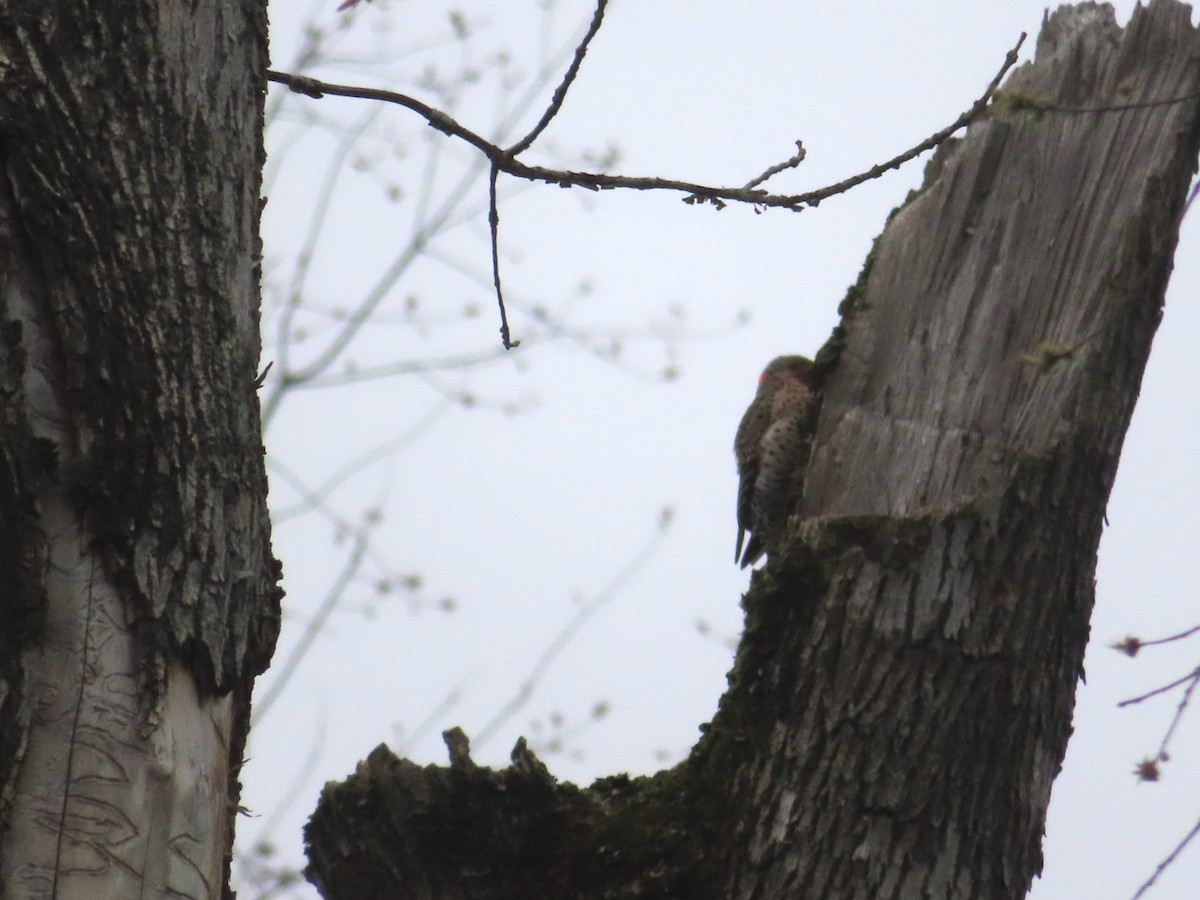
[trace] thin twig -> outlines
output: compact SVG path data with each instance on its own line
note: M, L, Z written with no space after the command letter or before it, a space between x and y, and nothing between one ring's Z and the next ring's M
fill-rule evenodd
M671 522L670 510L664 510L658 524L658 531L647 544L605 588L577 609L574 616L547 645L513 696L474 737L473 744L477 747L483 746L530 700L536 687L542 682L548 669L592 616L616 597L652 559L660 547Z
M866 181L879 177L888 171L898 167L928 150L938 146L960 129L968 125L983 113L1006 73L1016 63L1019 50L1027 36L1023 31L1014 47L1009 51L1002 66L981 97L953 123L907 151L860 174L813 193L821 195L816 200L841 193ZM812 200L805 200L810 205L817 205Z
M503 348L492 348L488 350L454 357L410 360L373 366L365 366L316 377L290 385L296 390L320 389L348 384L358 384L398 375L421 374L433 371L467 369L489 363L503 355ZM526 343L534 339L526 335Z
M523 138L515 144L508 148L507 153L513 158L528 149L560 110L566 96L567 92L577 75L589 45L601 26L608 0L598 0L596 10L587 32L576 49L571 63L561 82L553 93L550 104L535 127Z
M1181 219L1186 216L1193 202L1196 198L1198 193L1200 193L1200 181L1193 185L1193 186L1185 203L1181 211L1180 217Z
M1200 820L1198 820L1189 833L1180 841L1170 854L1157 865L1155 871L1147 881L1142 884L1130 900L1139 900L1153 885L1157 879L1178 857L1188 845L1200 832Z
M500 167L493 165L490 171L489 184L489 213L488 217L491 241L492 268L493 282L497 299L501 324L500 331L503 347L508 350L519 346L520 341L512 341L508 324L500 277L498 235L499 220L497 198L497 181Z
M565 751L567 743L595 728L610 712L608 702L601 700L593 705L586 717L570 726L560 723L551 722L555 730L544 737L531 741L531 748L540 756Z
M276 478L292 487L304 501L309 501L310 508L340 533L353 533L356 526L336 512L322 499L313 495L306 482L298 475L276 458L272 457L267 463L272 479Z
M1173 689L1194 679L1200 678L1200 667L1170 683L1150 691L1142 695L1122 701L1117 704L1119 708L1138 704Z
M1184 691L1171 722L1163 738L1156 758L1160 760L1166 760L1169 743L1179 723L1189 707L1196 688L1200 681L1200 668L1193 675L1187 687Z
M270 389L264 404L263 421L265 427L271 423L276 407L276 396L292 375L291 354L293 347L293 322L301 310L308 277L320 246L322 233L329 221L329 209L335 196L338 182L345 171L347 161L362 136L375 119L376 115L366 115L355 127L344 134L325 173L309 219L305 236L287 290L286 298L279 325L276 355L279 365L275 386Z
M258 724L268 714L283 691L287 687L299 664L306 656L313 643L323 630L332 613L343 599L346 590L359 569L370 544L364 532L355 536L353 548L337 577L303 631L297 643L281 666L273 666L274 678L261 698L256 700L253 716L254 723Z
M798 153L786 160L770 167L758 176L743 185L743 189L751 189L768 180L775 175L787 169L796 167L806 158L806 151L801 140L796 140L796 144Z
M1181 632L1164 638L1144 641L1139 641L1139 645L1142 647L1166 644L1185 639L1197 633L1200 633L1200 624Z
M314 718L312 731L308 738L296 742L302 746L307 745L307 752L297 768L286 789L282 792L282 800L266 814L255 838L254 844L271 843L272 834L298 800L304 798L304 790L313 774L318 769L324 752L328 745L328 710L322 698L317 697L317 711Z
M340 485L363 472L376 463L394 456L396 451L414 442L431 428L435 422L454 407L449 400L442 400L402 434L383 443L369 451L349 460L317 487L307 490L302 499L295 504L273 511L272 522L278 524L298 515L306 513L322 503Z

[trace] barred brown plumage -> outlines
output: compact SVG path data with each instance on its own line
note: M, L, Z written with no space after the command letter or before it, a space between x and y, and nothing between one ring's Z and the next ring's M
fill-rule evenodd
M738 534L734 558L744 568L756 562L775 539L797 499L795 487L798 483L797 475L807 458L815 401L810 379L813 362L804 356L781 356L771 361L760 377L759 387L737 430L734 447L739 478L737 509ZM743 554L743 542L748 532L749 537Z

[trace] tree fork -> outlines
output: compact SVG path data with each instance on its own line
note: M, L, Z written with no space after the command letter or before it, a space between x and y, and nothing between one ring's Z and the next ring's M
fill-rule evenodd
M745 594L746 628L720 709L687 761L649 778L603 778L587 790L555 782L520 744L512 768L497 773L473 766L460 736L450 733L452 766L420 768L378 748L346 782L327 785L308 828L309 876L328 897L479 898L564 897L811 898L1020 898L1041 868L1040 842L1051 786L1065 752L1093 605L1095 561L1107 499L1165 295L1186 191L1200 146L1200 42L1183 3L1154 0L1120 30L1110 8L1088 4L1060 9L1044 23L1034 62L1013 71L991 113L936 155L923 186L891 219L842 307L843 321L816 361L822 403L801 501L779 548Z

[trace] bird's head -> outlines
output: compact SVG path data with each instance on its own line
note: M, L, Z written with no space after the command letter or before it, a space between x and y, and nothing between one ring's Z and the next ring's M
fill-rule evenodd
M792 380L806 382L811 372L813 364L811 360L806 357L797 355L778 356L770 362L761 374L759 380L760 389L769 389L782 382Z

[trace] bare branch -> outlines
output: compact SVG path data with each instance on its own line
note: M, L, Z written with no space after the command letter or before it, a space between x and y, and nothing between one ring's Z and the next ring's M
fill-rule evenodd
M349 460L317 487L306 491L302 499L293 505L284 507L273 514L273 522L278 524L298 515L304 514L321 504L342 484L351 478L362 473L372 465L393 456L398 450L413 443L431 429L435 422L447 413L454 405L444 399L402 434L383 443L371 450Z
M555 89L549 106L533 129L523 138L515 144L508 148L507 153L514 157L530 147L536 139L541 134L561 108L569 88L577 75L589 45L601 26L608 0L598 0L596 10L587 32L576 49L573 59L559 86Z
M497 300L501 325L500 332L504 349L508 350L519 346L520 341L512 341L509 328L501 284L499 263L498 234L499 218L497 200L497 183L499 168L493 163L489 178L489 212L488 219L490 232L493 282Z
M549 643L513 696L476 735L474 740L477 747L485 743L522 708L527 704L549 668L591 617L617 596L650 561L660 548L671 521L671 511L665 508L657 525L657 532L624 569L600 592L578 608L574 616Z
M1129 635L1120 641L1108 646L1128 656L1133 657L1144 647L1160 645L1180 641L1200 632L1200 624L1181 632L1164 638L1145 641L1134 635Z
M368 538L363 532L354 536L354 545L340 572L297 642L281 665L273 666L274 677L270 685L261 697L256 698L253 717L255 724L259 724L272 707L291 680L299 664L307 654L313 643L323 630L330 616L341 601L348 586L360 568L369 546Z
M1023 32L1015 47L1009 51L1001 68L982 96L950 125L914 147L885 162L836 184L801 194L779 195L752 188L723 188L666 178L621 176L601 173L571 171L523 164L512 154L462 125L448 115L410 96L387 90L335 84L270 70L267 79L288 86L292 90L317 99L329 95L391 102L417 112L434 128L449 136L465 141L483 153L497 170L516 177L567 187L577 186L595 190L620 188L636 190L665 190L685 193L687 202L708 202L720 207L727 201L799 211L866 181L876 178L940 144L955 132L975 120L985 109L1003 77L1016 62L1018 52L1026 37Z
M1014 48L1009 51L1002 66L983 94L971 107L948 126L907 151L858 175L813 193L817 197L804 200L809 205L815 206L820 200L846 191L864 182L878 177L918 156L922 153L938 146L960 129L968 125L983 113L1007 71L1016 63L1019 50L1028 35L1022 32Z
M493 361L503 355L502 348L440 359L401 361L373 366L365 366L323 376L318 376L294 385L294 389L317 389L348 384L358 384L398 375L421 374L438 371L470 369Z
M1194 674L1184 691L1171 722L1161 742L1157 758L1161 760L1168 760L1168 746L1183 716L1189 707L1195 691L1200 681L1200 668Z
M333 201L339 180L344 173L351 154L359 140L376 117L370 114L343 135L321 182L307 228L287 290L286 299L279 323L276 347L276 357L278 361L277 381L285 384L292 375L291 357L293 323L301 308L306 285L322 234L329 220L329 208ZM264 405L263 423L269 425L275 410L274 398L279 388L272 388Z
M282 794L283 800L265 815L255 841L257 845L271 842L273 832L283 824L283 819L298 800L305 796L304 789L310 778L317 770L328 744L328 712L325 704L318 699L317 712L312 721L313 727L307 740L297 742L307 746L307 752L294 773L287 788Z
M1138 704L1182 685L1192 680L1200 678L1200 667L1174 681L1138 696L1119 702L1118 707L1122 708L1128 706Z
M1197 687L1200 683L1200 666L1179 679L1134 698L1120 702L1118 708L1139 703L1184 685L1186 685L1167 730L1154 757L1143 760L1134 770L1140 780L1155 781L1159 779L1159 763L1170 759L1168 748L1178 726L1190 706Z
M1152 887L1157 879L1178 857L1183 851L1200 833L1200 819L1190 831L1176 846L1168 856L1157 865L1155 871L1148 880L1141 885L1130 900L1137 900L1145 895L1148 890Z
M388 102L403 106L421 115L431 126L445 134L458 138L474 146L490 158L505 156L505 151L481 136L461 125L449 115L408 95L382 89L333 84L309 77L268 70L267 80L285 85L295 92L317 100L329 95Z
M742 189L751 189L768 180L775 175L789 168L795 168L806 158L806 151L801 140L796 140L797 151L795 155L784 161L770 167L744 185Z

